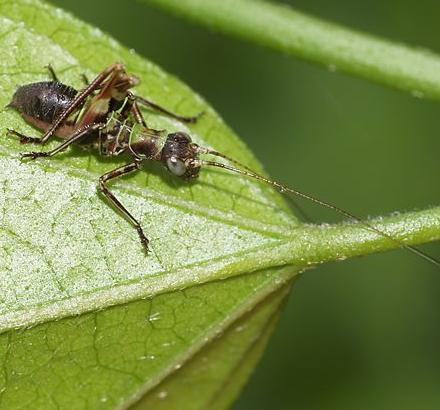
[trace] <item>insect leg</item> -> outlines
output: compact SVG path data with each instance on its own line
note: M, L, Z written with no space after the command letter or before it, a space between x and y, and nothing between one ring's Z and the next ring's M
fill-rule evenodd
M82 72L81 77L85 85L87 86L91 83L90 82L88 78L84 72L83 74Z
M50 75L53 81L58 82L60 82L56 73L52 65L49 62L49 64L45 66L49 72Z
M23 144L30 143L34 143L38 144L40 142L40 138L36 137L30 137L23 134L13 129L9 128L7 128L7 133L10 134L17 136L20 138L20 142Z
M61 83L52 65L49 62L49 64L44 67L47 68L51 77L53 81ZM90 82L87 77L86 74L82 73L81 76L81 78L86 86L87 86L91 83Z
M151 133L159 135L161 134L161 130L157 130L153 129L148 126L142 113L137 102L137 98L132 92L128 91L127 96L124 107L121 111L120 116L120 120L127 119L131 112L137 124L144 126L145 130Z
M160 130L154 129L149 127L146 122L137 102L135 101L134 100L133 105L131 111L134 117L136 122L142 125L148 133L151 133L155 135L160 135L166 130Z
M35 159L39 157L51 157L64 150L69 146L74 143L78 141L86 135L93 132L103 128L107 124L103 123L97 123L82 129L79 129L66 140L60 144L60 145L49 151L43 152L32 152L22 153L21 156L22 160L24 158Z
M132 104L131 110L135 119L135 121L139 124L140 124L147 129L149 129L143 116L136 101L134 101L133 106Z
M140 161L135 161L131 163L113 170L103 175L99 179L99 186L101 191L107 198L122 214L136 229L140 238L142 244L147 252L150 252L148 247L149 241L147 237L144 233L140 224L135 218L115 196L110 190L107 185L107 181L118 177L123 176L140 169L141 163Z
M190 117L184 116L174 113L159 105L149 100L139 96L135 96L137 102L146 106L154 110L183 122L188 123L196 123L200 117L205 113L201 112L195 116Z

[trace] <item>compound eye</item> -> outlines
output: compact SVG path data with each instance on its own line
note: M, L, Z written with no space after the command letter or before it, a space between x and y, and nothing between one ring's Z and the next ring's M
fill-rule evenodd
M176 176L183 176L187 171L186 164L185 166L184 162L174 156L169 157L166 162L168 168L170 172Z

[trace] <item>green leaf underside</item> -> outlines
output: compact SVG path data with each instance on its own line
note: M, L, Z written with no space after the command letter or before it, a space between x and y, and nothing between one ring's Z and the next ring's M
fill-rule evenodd
M4 136L0 145L0 332L0 353L2 358L0 408L116 408L157 397L166 408L173 408L173 402L156 391L165 382L169 398L184 385L196 386L190 367L199 369L199 376L206 380L198 406L214 401L221 409L232 401L254 365L264 345L295 269L268 268L282 263L275 250L297 223L280 196L267 187L216 171L204 172L199 181L191 185L178 182L155 165L114 185L114 190L131 211L140 218L151 238L153 253L145 257L134 230L97 195L96 184L99 175L123 163L123 159L103 159L91 153L76 149L52 160L21 164L17 155L25 148L12 138ZM201 123L189 129L178 123L145 112L152 126L187 130L197 142L212 146L238 158L256 169L260 167L243 145L204 102L180 82L93 29L61 11L34 0L0 3L0 39L3 56L0 71L1 105L8 103L17 85L48 79L44 65L52 63L63 82L81 88L81 72L91 77L113 61L121 61L144 81L135 91L185 115L207 110ZM12 110L2 110L0 121L3 128L10 127L33 135L37 133ZM209 365L204 367L196 358L207 350ZM228 349L242 352L248 358L244 362L242 355L228 355ZM231 330L237 322L243 331ZM229 279L200 285L220 278ZM215 398L224 391L221 402ZM182 374L173 375L181 367Z
M234 387L239 389L249 370L241 367L251 365L258 353L252 350L260 348L270 331L272 320L278 313L280 304L288 289L274 292L290 280L291 268L237 277L159 296L69 318L45 323L24 331L11 331L0 335L0 355L2 359L0 408L10 409L19 408L48 409L57 408L76 409L91 408L96 409L125 408L141 399L161 402L163 407L184 409L205 408L204 404L217 401L217 397L225 385L225 393L231 402L237 392L227 386L228 381L234 380ZM181 390L185 388L199 393L196 401L182 400ZM274 275L285 281L273 284ZM176 400L181 400L180 406L175 407Z
M251 315L247 315L228 329L221 339L216 340L201 351L194 357L191 363L175 373L158 386L142 401L132 408L139 409L166 409L171 403L173 408L182 408L182 397L185 397L185 402L191 403L186 408L206 408L213 409L226 407L242 386L239 381L247 378L247 373L249 373L262 352L283 304L284 298L288 293L290 287L286 286L266 300L253 311ZM222 361L223 366L211 366L215 359ZM180 383L183 376L187 383ZM199 388L190 388L197 385ZM232 364L230 358L234 358Z

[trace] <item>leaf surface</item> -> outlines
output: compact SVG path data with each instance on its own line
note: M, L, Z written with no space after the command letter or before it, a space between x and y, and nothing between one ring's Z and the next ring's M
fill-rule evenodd
M232 402L258 360L297 272L304 266L400 246L357 223L334 226L300 225L281 196L268 186L217 169L203 170L200 179L190 184L177 180L156 164L147 164L141 172L112 184L112 190L142 223L150 239L153 252L146 257L134 229L97 194L98 176L129 161L125 158L102 158L96 153L74 148L48 161L20 162L19 153L28 148L4 134L0 146L0 351L2 359L0 408L165 408L170 409L225 408ZM180 123L145 111L148 122L153 128L187 131L197 143L213 148L235 158L259 172L264 172L250 152L203 99L174 77L102 33L66 13L35 0L0 2L0 38L1 46L0 104L7 105L17 86L49 78L45 66L51 62L63 83L82 88L81 73L91 78L108 65L120 61L143 81L135 91L180 114L192 115L204 110L206 114L195 126L187 127ZM409 245L440 238L440 207L429 210L397 215L374 222L375 226ZM4 108L0 113L0 124L33 136L38 132L25 123L18 113ZM57 146L53 140L46 149Z
M48 161L20 162L17 155L26 148L11 137L2 138L0 157L2 197L2 252L0 266L4 288L1 295L0 325L5 329L16 325L29 325L41 321L153 295L215 279L227 277L270 266L269 258L276 258L276 249L296 222L277 194L260 184L219 171L205 171L197 182L189 184L177 180L154 164L147 164L144 170L133 177L122 179L112 186L115 193L141 221L151 240L153 251L147 258L143 253L136 232L97 193L96 184L100 175L128 161L123 158L107 159L77 148ZM42 80L48 77L44 66L51 62L65 83L81 87L81 72L91 77L113 61L123 61L130 72L137 73L143 81L136 91L176 111L190 114L206 109L207 113L198 125L188 129L181 124L146 113L150 124L171 130L184 129L199 143L212 146L258 168L252 156L205 102L176 79L117 44L99 32L61 12L33 2L5 2L0 6L3 48L11 51L3 61L0 81L2 104L7 105L16 85ZM15 111L5 110L1 114L1 123L33 136L37 132L26 124Z
M135 231L97 195L96 182L101 174L124 163L124 158L109 159L75 148L49 161L20 162L18 154L26 148L3 133L0 151L0 352L2 362L0 404L1 408L105 408L126 407L136 403L141 408L158 400L164 408L200 408L210 403L222 409L232 401L260 354L296 270L292 267L276 267L285 264L285 250L281 251L297 222L280 196L265 186L216 170L203 172L199 181L189 185L175 180L158 166L148 164L142 172L113 184L113 191L140 220L151 238L153 253L145 257ZM37 1L22 1L0 3L0 35L1 49L0 104L7 105L17 85L48 79L45 65L51 63L64 83L80 88L82 72L91 77L116 60L123 62L129 71L140 76L143 82L135 91L181 114L207 113L197 125L188 128L177 122L145 112L151 126L189 132L196 142L214 147L261 171L259 164L214 111L196 94L178 80L95 29L59 10ZM4 109L0 114L0 124L34 136L38 132L26 124L16 112ZM177 399L186 385L194 387L202 381L199 399L184 406Z

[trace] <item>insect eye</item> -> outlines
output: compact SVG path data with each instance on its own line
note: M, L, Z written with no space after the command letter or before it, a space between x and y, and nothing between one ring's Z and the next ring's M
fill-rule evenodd
M171 173L177 176L183 176L187 171L186 165L185 165L183 161L180 160L174 156L169 157L166 162L168 168Z

